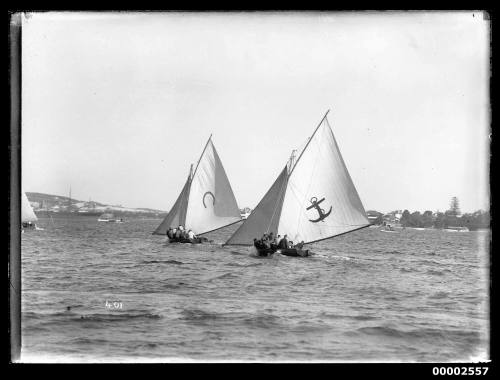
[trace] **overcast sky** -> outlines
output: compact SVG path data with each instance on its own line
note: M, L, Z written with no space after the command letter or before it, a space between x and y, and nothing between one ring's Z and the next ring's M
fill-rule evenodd
M22 178L24 190L67 196L71 185L73 198L134 207L146 207L169 210L182 188L191 163L196 163L210 134L221 159L240 207L254 207L281 171L293 149L299 147L311 135L326 111L342 155L366 210L447 210L451 196L458 196L463 212L489 208L489 23L482 13L351 13L118 13L32 13L23 22Z

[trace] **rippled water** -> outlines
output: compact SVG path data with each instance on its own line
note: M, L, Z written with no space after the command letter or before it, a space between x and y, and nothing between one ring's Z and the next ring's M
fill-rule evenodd
M251 247L220 247L237 225L207 235L215 243L204 245L167 245L163 237L150 235L161 220L131 219L122 224L100 223L89 217L42 219L37 224L45 230L27 231L22 236L22 361L173 361L177 360L214 361L335 361L346 362L395 361L424 362L487 359L489 343L489 232L459 232L406 230L399 233L383 233L372 227L314 244L311 248L318 255L308 258L296 258L277 255L271 258L255 257ZM121 302L121 308L113 309L113 301Z

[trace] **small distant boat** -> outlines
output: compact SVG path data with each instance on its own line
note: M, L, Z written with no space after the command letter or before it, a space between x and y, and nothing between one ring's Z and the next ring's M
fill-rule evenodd
M289 240L299 244L299 248L276 249L276 252L289 256L309 256L313 253L302 247L302 243L306 245L371 226L364 208L344 162L327 118L328 111L319 124L296 160L294 152L276 180L250 215L228 240L224 245L233 245L254 246L260 256L267 256L273 249L255 246L254 239L272 232L274 236L287 235Z
M383 226L383 228L379 231L382 232L389 232L394 233L399 232L390 224L388 223Z
M395 231L394 227L390 224L386 223L388 224L385 224L381 231L386 231L395 232Z
M448 227L444 229L445 231L454 232L467 232L470 230L466 227Z
M24 229L37 229L35 223L38 219L34 212L24 191L23 190L21 197L21 216L22 232L24 232Z
M98 221L101 222L110 222L119 223L123 223L123 219L121 218L117 218L111 213L105 213L100 216L99 215Z

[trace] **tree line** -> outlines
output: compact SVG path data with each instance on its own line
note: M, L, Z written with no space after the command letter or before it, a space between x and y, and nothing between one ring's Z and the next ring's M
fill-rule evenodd
M405 227L430 228L434 228L441 229L451 227L466 227L470 230L485 229L490 227L490 211L478 210L472 213L461 214L459 205L459 201L457 197L453 197L450 202L450 207L447 211L443 212L438 211L434 213L428 209L422 213L418 211L410 213L409 210L404 210L400 219L401 225ZM381 213L374 222L374 224L383 224L383 217Z
M449 210L444 212L438 212L434 213L428 210L422 214L418 211L411 213L405 209L400 220L401 225L406 227L429 228L437 228L439 229L451 227L466 227L470 230L489 228L490 224L490 211L478 210L472 213L466 213L459 216Z

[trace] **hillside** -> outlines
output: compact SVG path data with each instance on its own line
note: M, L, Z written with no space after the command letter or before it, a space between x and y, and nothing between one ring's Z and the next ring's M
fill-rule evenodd
M34 192L27 192L26 194L28 199L36 212L41 211L52 212L56 213L63 212L70 212L84 215L87 214L97 214L107 212L112 212L118 214L155 215L158 216L166 215L167 211L147 208L132 208L124 207L121 205L110 205L95 201L84 201L63 196L57 195Z

